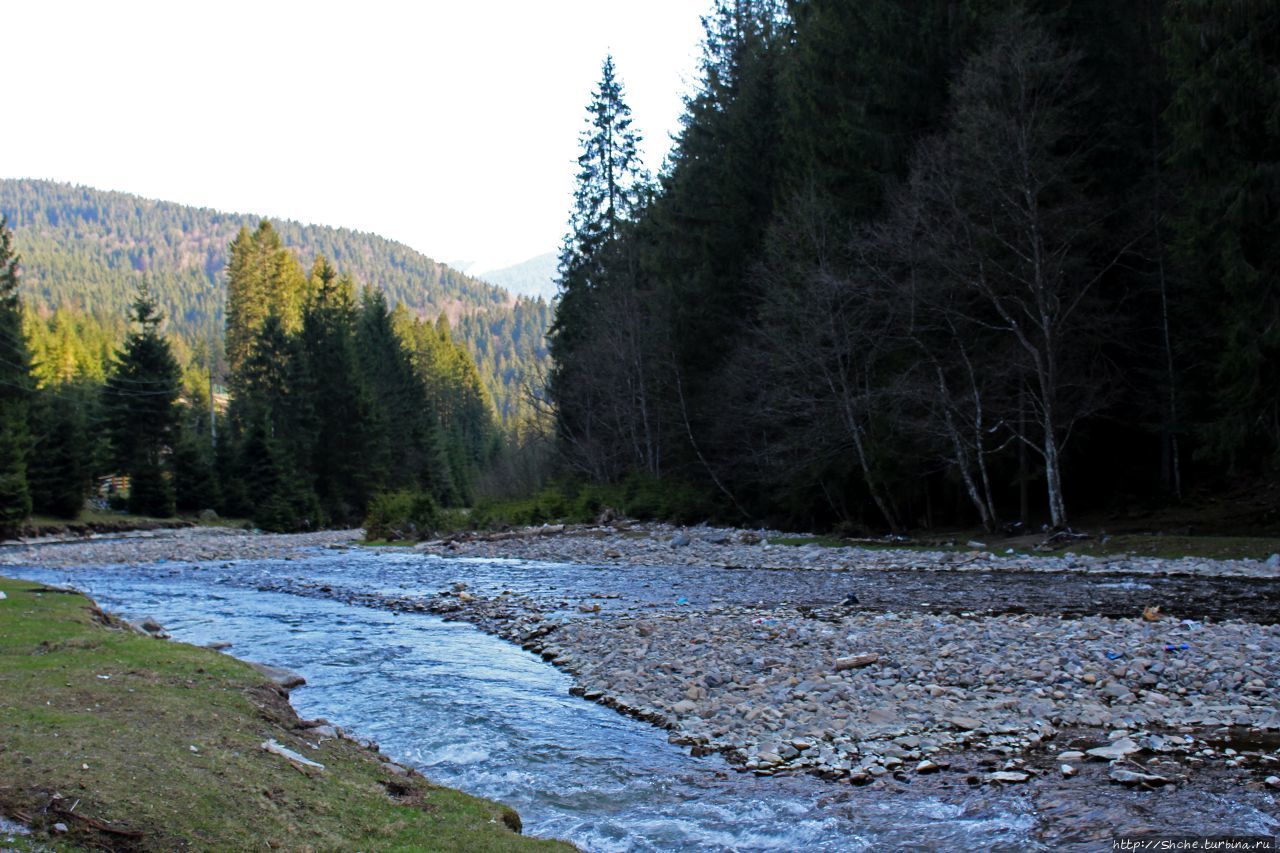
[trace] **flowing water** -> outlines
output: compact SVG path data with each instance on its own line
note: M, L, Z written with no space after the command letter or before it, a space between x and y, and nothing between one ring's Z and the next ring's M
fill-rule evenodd
M304 717L322 716L381 745L383 751L439 783L505 802L520 811L527 834L567 839L588 850L846 850L903 848L1024 849L1037 847L1033 804L1017 791L937 794L856 788L803 776L759 778L733 771L719 756L695 758L667 742L664 732L568 694L571 679L540 659L467 625L424 614L392 612L323 598L262 591L257 587L306 580L341 588L398 595L430 595L463 578L477 590L584 594L617 581L616 571L505 560L442 560L411 554L315 552L297 560L63 569L5 569L8 574L49 583L68 583L93 595L103 607L132 619L154 616L179 640L195 643L232 642L231 654L298 670L309 682L292 693L293 704ZM614 607L642 607L677 596L711 599L707 586L685 572L636 578L632 594L612 603Z

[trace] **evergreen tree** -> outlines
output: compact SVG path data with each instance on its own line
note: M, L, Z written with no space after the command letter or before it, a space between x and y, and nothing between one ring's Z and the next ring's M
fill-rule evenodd
M588 383L581 376L593 367L585 363L591 356L593 336L603 331L597 321L600 293L605 284L604 259L610 241L617 239L624 225L639 212L649 192L649 180L639 159L640 135L631 127L631 115L611 55L604 60L600 81L588 104L586 126L581 137L581 152L569 232L565 238L559 261L559 298L549 336L554 365L549 381L551 394L556 401L560 434L585 446L590 440L595 420L600 416ZM596 462L589 472L595 477L605 476L607 471Z
M32 414L34 440L29 470L33 507L36 512L68 519L75 519L82 509L88 485L92 452L87 436L86 413L93 408L96 386L84 384L70 384L43 388L37 395Z
M140 288L130 317L137 327L130 333L118 355L103 392L103 404L115 465L130 477L129 507L131 512L165 517L173 515L175 507L169 457L172 451L178 425L177 401L180 393L181 371L168 343L158 330L163 318L144 283Z
M441 455L440 426L421 382L414 371L409 353L397 333L384 294L367 288L362 295L356 329L356 351L360 372L377 408L379 433L366 439L375 446L374 468L382 474L380 488L394 491L427 488L435 493L433 485L441 482Z
M243 226L230 248L227 267L226 350L233 386L239 383L239 373L252 348L254 339L268 316L276 316L287 332L298 329L305 292L305 281L301 267L291 252L283 246L280 236L269 221L263 219L253 233Z
M354 334L355 319L354 286L349 278L341 278L327 260L321 256L314 263L309 283L311 294L304 308L299 338L299 355L304 371L304 385L295 390L314 414L314 440L308 466L322 510L332 523L350 523L360 520L370 496L377 490L382 472L377 469L376 450L366 439L380 429L373 401L358 370Z
M19 291L19 258L13 249L12 235L5 218L0 217L0 536L15 527L31 512L31 498L27 475L29 434L28 429L29 404L32 388L30 357L23 333L22 306Z
M1280 79L1276 72L1280 46L1280 6L1254 0L1175 0L1168 8L1169 58L1175 89L1167 117L1172 135L1171 159L1184 191L1174 226L1186 280L1195 284L1184 313L1191 332L1185 337L1196 344L1185 361L1206 367L1196 378L1215 456L1237 464L1262 457L1280 466L1280 320L1280 167Z
M186 423L181 423L177 431L177 438L171 458L176 508L182 512L192 513L217 506L219 502L217 483L214 473L214 461L211 457L212 449L203 431L199 431Z

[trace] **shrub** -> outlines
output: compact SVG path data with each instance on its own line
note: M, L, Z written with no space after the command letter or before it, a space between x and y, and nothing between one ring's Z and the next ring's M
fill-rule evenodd
M445 516L432 496L424 492L397 492L378 495L370 503L367 516L364 523L366 538L370 540L384 540L389 541L426 539L438 534L444 526Z

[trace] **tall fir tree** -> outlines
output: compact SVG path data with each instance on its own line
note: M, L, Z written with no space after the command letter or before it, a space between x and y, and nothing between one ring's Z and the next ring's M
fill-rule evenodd
M130 477L129 507L131 512L162 517L172 516L176 508L170 459L176 437L179 415L177 404L181 387L181 371L168 342L160 332L162 317L144 281L140 286L131 315L135 328L126 339L103 390L103 406L115 464Z
M349 278L341 277L326 258L317 257L309 281L310 296L304 308L299 336L299 353L304 380L299 392L304 406L309 406L314 418L314 440L307 469L313 478L314 490L327 519L335 524L359 521L370 496L378 489L384 472L378 468L377 449L365 439L380 429L373 400L358 370L354 332L356 312L354 286Z
M277 316L287 332L295 331L299 326L305 294L306 280L301 266L293 255L283 244L279 234L268 220L263 220L253 232L243 227L231 245L227 265L226 352L233 388L238 384L240 371L252 348L254 338L268 317Z
M19 292L19 258L13 248L12 235L5 218L0 217L0 535L16 527L31 511L31 498L27 474L29 435L28 427L29 407L33 386L29 353L23 331L22 305Z
M562 436L579 443L590 442L599 415L589 383L583 381L591 366L592 337L601 331L598 323L600 292L605 286L605 258L609 245L642 208L651 188L639 156L640 136L632 126L631 113L611 55L603 63L600 81L592 94L580 143L579 168L569 226L559 258L559 297L548 338L554 363L548 387L557 404L558 429ZM597 463L588 470L595 477L607 476L607 471Z

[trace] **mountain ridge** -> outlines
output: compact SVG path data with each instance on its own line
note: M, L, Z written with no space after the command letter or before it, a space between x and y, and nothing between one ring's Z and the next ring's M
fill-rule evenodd
M22 294L29 307L44 312L64 306L106 317L124 317L140 282L145 277L177 336L191 342L223 333L228 246L242 227L254 228L264 217L180 204L124 192L48 180L0 178L0 213L6 216L22 261ZM543 337L550 308L540 301L521 298L496 285L468 276L398 241L355 229L271 218L277 232L306 268L317 254L324 254L339 271L386 294L389 301L425 318L445 314L478 363L501 417L509 416L531 364L547 357Z

